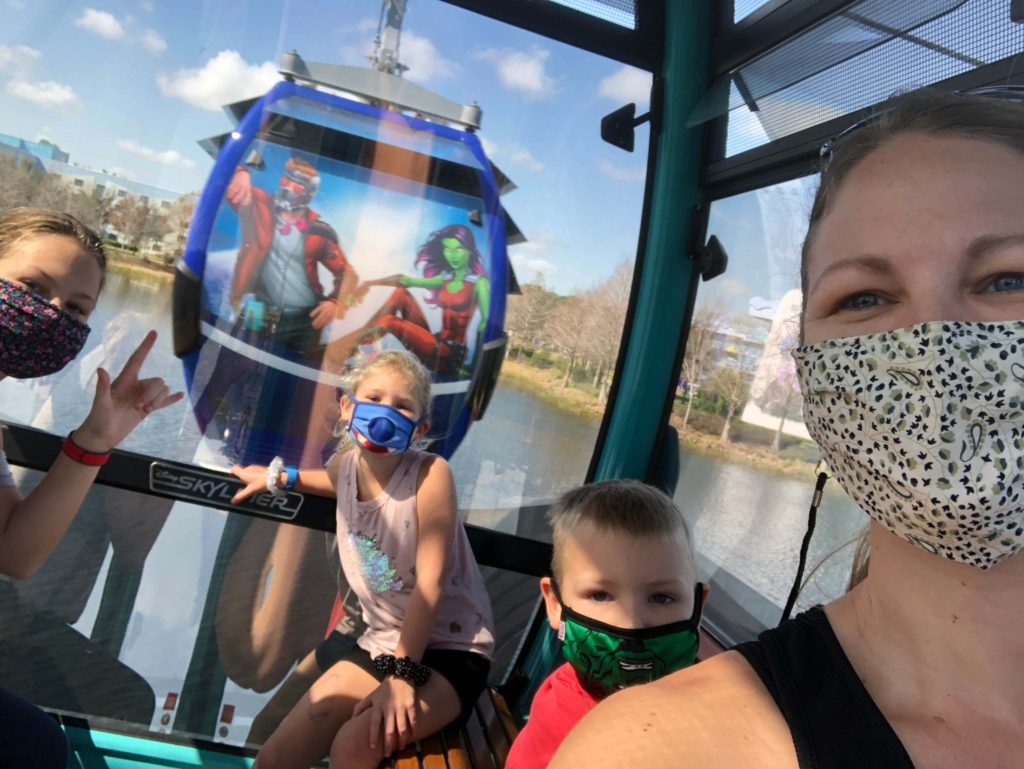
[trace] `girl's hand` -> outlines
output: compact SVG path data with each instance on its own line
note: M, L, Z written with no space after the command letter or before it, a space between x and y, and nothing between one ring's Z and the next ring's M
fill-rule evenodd
M112 382L108 372L102 368L97 369L97 381L95 395L90 413L79 429L75 431L75 441L88 451L104 452L114 448L149 414L179 401L185 395L182 391L169 395L169 388L163 379L158 377L143 379L138 378L141 368L157 337L156 331L150 331L128 360L119 375Z
M412 684L400 678L388 677L373 692L357 704L353 712L354 717L365 711L370 709L369 744L370 750L376 750L383 731L383 756L388 756L401 749L414 740L417 707L415 689Z
M231 499L231 503L235 504L249 497L267 490L267 466L253 465L245 466L235 465L230 468L231 473L241 480L244 485Z

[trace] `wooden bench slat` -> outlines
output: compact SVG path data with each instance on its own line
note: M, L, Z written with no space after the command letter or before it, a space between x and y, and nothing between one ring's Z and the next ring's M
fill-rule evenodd
M495 690L488 689L485 693L490 699L498 715L510 745L516 738L519 730L515 723L508 706L502 695Z
M497 767L503 767L511 744L488 692L486 690L476 703L475 711L482 725L485 736L493 754Z
M468 741L469 753L475 769L501 769L501 766L495 763L481 723L474 708L475 712L471 713L463 730Z
M446 759L446 749L440 732L422 741L420 746L421 762L422 769L448 769L448 762Z
M470 761L469 754L464 737L459 729L449 728L443 732L442 737L446 750L446 756L449 769L475 769Z
M414 743L410 745L394 754L391 759L394 769L420 769L420 763L419 754L416 744ZM386 762L385 766L389 765Z

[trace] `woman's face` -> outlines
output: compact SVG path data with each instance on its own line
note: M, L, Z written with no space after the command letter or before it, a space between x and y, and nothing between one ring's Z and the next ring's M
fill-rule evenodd
M68 312L81 321L86 321L94 309L99 295L103 274L95 257L83 249L75 239L68 236L44 234L25 238L12 246L0 260L0 277L21 285L39 294L52 304Z
M1000 321L1024 319L1024 156L1003 144L967 138L906 135L886 143L856 166L839 190L831 211L822 219L808 259L804 343L811 344L828 339L874 333L928 321Z

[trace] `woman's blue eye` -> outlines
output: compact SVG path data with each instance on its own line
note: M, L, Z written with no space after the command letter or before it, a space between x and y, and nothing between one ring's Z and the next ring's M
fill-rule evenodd
M649 601L656 604L664 605L668 605L676 602L676 598L672 595L661 593L657 593L650 596Z
M841 307L844 309L859 310L864 310L873 308L881 304L881 298L876 294L868 292L863 292L851 296L842 301Z
M1012 292L1024 290L1024 274L1007 274L998 276L990 283L992 292Z

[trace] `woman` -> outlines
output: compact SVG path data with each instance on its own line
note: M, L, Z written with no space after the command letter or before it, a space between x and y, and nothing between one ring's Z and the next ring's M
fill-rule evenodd
M397 286L395 291L366 325L350 338L360 340L371 334L380 335L389 333L395 336L431 370L441 374L457 375L466 362L468 329L475 312L480 311L478 331L482 332L486 324L489 306L489 280L471 230L464 225L450 225L433 232L419 250L415 264L421 267L424 277L396 276L365 282L363 289L376 285ZM441 330L432 332L422 310L408 289L414 287L431 289L426 303L439 307L442 312Z
M839 139L816 196L803 255L803 343L797 356L808 427L843 487L871 516L871 565L864 580L839 600L798 617L738 648L656 683L614 696L579 724L551 767L635 765L705 767L1024 767L1024 522L1021 431L1024 399L1024 103L988 97L915 93L896 99L879 119Z
M44 376L60 370L80 352L90 331L86 322L95 307L104 282L106 257L98 237L72 217L40 209L20 208L0 216L0 378ZM157 337L151 330L114 380L103 368L97 369L97 385L92 407L83 424L69 435L52 467L31 492L22 498L0 446L0 573L19 579L31 575L46 559L65 532L109 452L150 413L179 401L184 393L171 394L161 378L139 379L140 370ZM43 712L0 689L0 766L64 767L67 747L59 728Z

